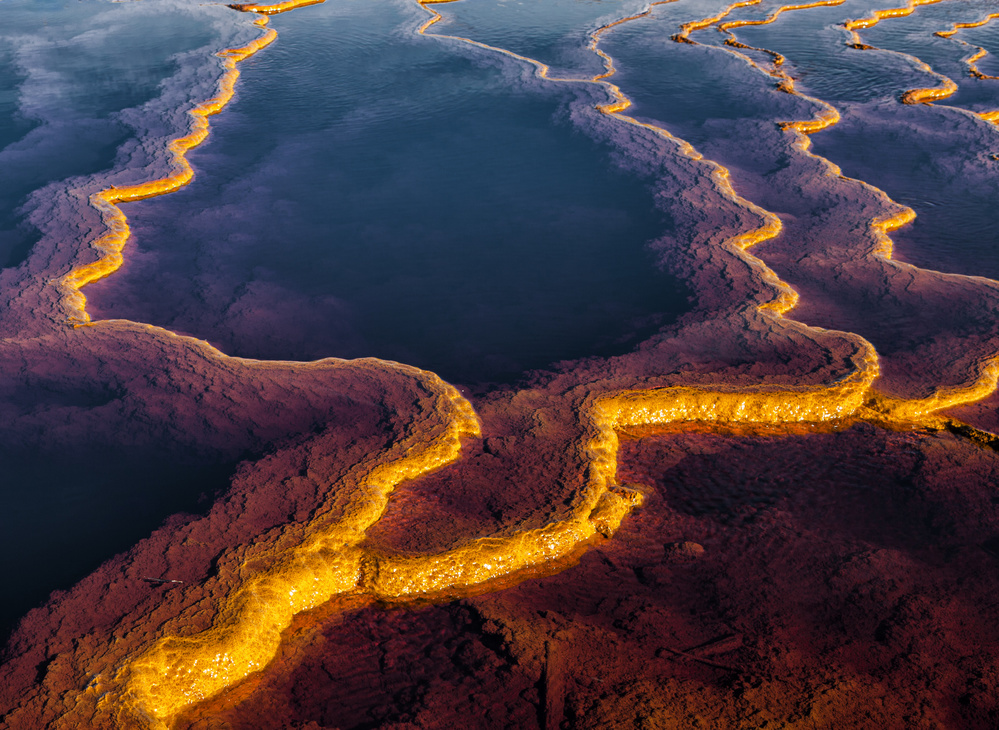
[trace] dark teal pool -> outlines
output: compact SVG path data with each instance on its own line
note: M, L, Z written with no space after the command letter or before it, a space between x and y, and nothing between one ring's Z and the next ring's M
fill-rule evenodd
M411 363L463 384L505 381L558 360L625 352L687 309L687 293L676 280L659 271L644 244L671 231L668 218L655 206L651 180L620 168L608 148L575 129L568 118L570 104L604 99L598 89L522 81L532 70L524 64L413 32L422 14L417 7L349 1L311 7L272 19L280 40L245 63L237 99L214 121L211 139L189 157L197 170L195 182L177 194L125 206L136 240L121 274L87 289L94 317L141 320L207 339L229 354L274 360L372 356Z

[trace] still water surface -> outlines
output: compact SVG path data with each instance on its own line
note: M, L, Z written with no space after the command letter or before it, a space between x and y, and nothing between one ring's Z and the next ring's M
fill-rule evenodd
M199 171L196 181L177 194L126 206L136 238L124 272L87 291L96 316L149 322L206 338L229 354L268 359L375 356L415 364L456 382L504 381L557 360L627 351L685 309L686 293L678 282L658 271L644 244L668 232L668 219L655 207L650 180L618 167L610 150L573 127L568 111L588 90L523 81L523 64L411 32L423 13L409 4L345 1L307 8L272 20L281 41L245 63L238 98L214 124L211 140L189 158Z

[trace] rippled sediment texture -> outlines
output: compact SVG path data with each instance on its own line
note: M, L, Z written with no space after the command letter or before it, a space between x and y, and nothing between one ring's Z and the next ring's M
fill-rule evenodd
M490 85L563 98L558 117L611 154L612 167L645 180L668 231L650 241L628 241L690 290L693 302L621 354L568 361L510 387L481 387L473 400L429 371L384 360L274 361L229 357L208 343L126 315L90 318L84 286L110 301L128 270L132 201L166 195L189 207L211 199L196 189L199 164L191 155L210 137L209 118L231 102L241 65L280 39L286 10L289 36L324 14L362 12L308 1L196 11L179 2L168 10L208 14L230 47L170 78L159 98L130 115L139 143L121 145L113 170L50 185L24 207L41 236L23 263L4 269L3 364L10 432L31 448L117 443L126 449L199 450L215 457L252 450L270 452L241 466L228 493L203 516L174 520L26 619L12 640L4 676L4 721L12 727L198 726L224 707L235 725L286 721L273 687L307 667L331 626L373 604L464 603L463 621L499 641L514 673L530 679L517 702L534 706L529 721L554 728L566 717L623 725L635 705L651 713L708 712L717 686L692 674L661 708L642 651L611 651L602 668L620 684L609 694L566 689L564 645L586 654L577 634L623 627L644 649L743 677L751 673L694 653L654 647L690 632L653 616L670 588L670 564L698 554L680 542L657 557L648 552L692 493L713 490L722 459L674 480L667 471L720 439L765 453L830 448L840 461L876 464L840 481L846 494L882 466L899 485L926 484L926 493L959 482L979 485L955 496L943 512L987 500L995 483L993 406L999 363L994 247L980 235L995 193L997 136L986 105L996 98L982 45L970 56L955 35L989 27L989 3L917 2L876 9L845 0L788 5L764 2L657 2L618 9L541 6L529 33L516 32L521 19L470 1L391 8L400 64L426 47L491 65ZM839 644L815 661L841 673L801 679L808 711L783 717L779 672L794 669L760 650L764 637L742 658L759 666L755 711L778 721L857 723L865 676ZM766 545L785 545L792 574L826 547L772 505L793 503L784 491L749 509L741 495L760 479L744 474L722 487L721 503L756 511L763 549L716 537L715 580L747 555L774 561ZM906 657L960 649L927 603L957 584L972 607L951 625L963 637L976 633L976 591L944 572L934 588L873 588L898 600L875 634L889 648L930 625L941 645ZM600 575L585 551L597 549L616 567L612 578L595 580L612 605L592 608L581 594L558 610L587 620L575 627L542 611L547 627L532 627L518 581L557 574L577 560L585 576ZM869 535L835 541L826 604L871 580L916 584L920 570ZM953 711L950 688L926 700L930 719L945 707L968 724L990 721L987 688ZM206 239L222 241L233 219L222 202L213 216L190 212ZM952 539L992 545L995 516L985 509ZM868 671L888 691L909 677L892 654ZM723 622L758 602L750 570ZM994 669L994 658L966 653L957 664L970 676ZM280 319L281 292L264 290L253 306ZM781 479L794 481L810 471L773 455ZM715 722L735 727L743 708L730 697ZM468 603L469 597L502 589L511 604ZM260 189L274 173L265 167L240 171ZM897 453L920 453L910 473L895 472ZM289 103L290 123L274 122L281 135L294 136L298 108ZM185 579L154 595L148 576ZM858 442L857 433L886 444L879 458ZM877 600L854 623L860 627L879 611ZM824 711L813 689L830 682ZM890 25L919 21L898 38ZM485 665L465 657L470 677ZM849 517L831 523L851 535ZM629 593L647 602L626 608ZM760 604L781 613L772 595Z

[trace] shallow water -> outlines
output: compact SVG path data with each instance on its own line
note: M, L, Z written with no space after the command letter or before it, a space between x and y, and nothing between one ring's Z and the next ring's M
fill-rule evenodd
M949 133L960 116L951 112L925 113L922 122L900 130L894 102L909 88L940 86L940 80L918 68L916 59L876 50L863 51L843 48L845 32L832 27L815 36L815 18L809 13L791 14L778 25L740 29L740 37L751 45L781 48L795 69L807 69L800 76L802 90L838 105L852 116L834 127L812 137L814 151L836 162L845 174L880 187L895 200L913 208L918 216L912 226L896 233L897 257L921 267L970 275L999 277L999 239L989 219L996 193L995 161L989 156L996 152L995 136L984 123L981 139ZM999 108L999 88L994 81L973 79L962 62L972 51L957 40L934 37L936 31L949 29L953 22L971 22L994 10L992 3L942 4L925 7L905 18L892 19L863 32L863 41L877 48L917 57L959 84L959 92L939 104L972 111L987 111ZM994 24L962 31L956 38L987 46L999 39L999 28ZM840 67L827 63L830 55L840 59Z

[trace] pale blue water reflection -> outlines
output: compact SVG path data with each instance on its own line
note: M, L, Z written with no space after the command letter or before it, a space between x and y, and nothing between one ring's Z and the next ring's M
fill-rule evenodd
M49 0L6 0L0 8L0 179L0 266L13 266L23 260L38 236L24 220L28 194L50 182L111 169L121 144L136 134L119 115L124 110L140 106L159 95L162 81L178 72L184 54L198 49L210 54L208 44L218 35L202 13L170 3L141 5Z

